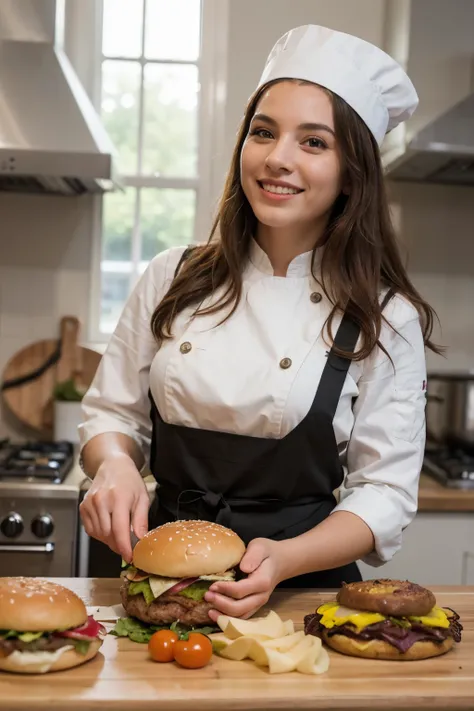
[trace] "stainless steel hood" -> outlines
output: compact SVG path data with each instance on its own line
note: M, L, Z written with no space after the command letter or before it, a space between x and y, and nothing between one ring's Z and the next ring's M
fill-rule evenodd
M386 174L390 179L406 181L456 185L474 185L474 93L461 101L423 128L406 144L396 145L388 150L383 158Z
M64 0L0 0L0 191L78 195L86 193L102 193L116 188L115 150L89 98L62 48L64 25Z

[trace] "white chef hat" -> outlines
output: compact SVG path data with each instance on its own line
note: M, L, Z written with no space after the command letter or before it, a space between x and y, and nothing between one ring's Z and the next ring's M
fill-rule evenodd
M402 67L391 57L379 48L357 37L316 25L306 25L290 30L277 41L269 55L257 89L276 79L291 78L305 80L325 87L346 101L358 114L370 129L378 143L382 143L385 134L410 117L418 105L418 96L412 83Z

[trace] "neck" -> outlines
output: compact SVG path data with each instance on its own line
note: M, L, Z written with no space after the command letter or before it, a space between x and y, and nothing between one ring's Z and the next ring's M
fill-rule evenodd
M290 263L299 255L313 250L321 239L323 233L323 229L309 232L301 233L295 228L288 229L288 228L283 229L272 228L259 223L257 228L256 239L259 245L266 253L270 261L275 276L280 276L285 277Z

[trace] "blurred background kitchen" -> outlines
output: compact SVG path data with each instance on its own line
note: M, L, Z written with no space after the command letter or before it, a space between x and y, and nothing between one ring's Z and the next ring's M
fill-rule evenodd
M94 0L0 0L0 571L2 575L98 576L119 574L120 561L103 546L89 539L80 526L78 505L88 485L78 465L76 428L81 394L90 381L129 292L152 256L165 248L206 238L243 109L274 40L290 28L305 23L321 24L360 36L387 50L406 68L420 95L420 107L406 129L389 136L383 149L393 213L414 284L437 310L441 323L435 338L448 347L444 358L428 353L428 440L417 517L406 533L402 551L375 574L414 579L423 584L474 584L474 2L468 0ZM373 577L375 570L362 565L364 576Z

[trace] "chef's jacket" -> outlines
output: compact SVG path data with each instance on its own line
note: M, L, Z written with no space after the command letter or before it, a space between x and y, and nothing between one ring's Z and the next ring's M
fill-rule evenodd
M184 248L172 248L157 255L148 266L126 304L122 316L102 358L93 383L83 399L84 421L80 428L82 446L95 435L113 431L132 436L147 457L151 439L149 389L165 423L267 438L282 438L305 417L313 401L329 350L323 327L332 307L318 283L322 250L317 249L314 270L316 280L311 273L311 251L297 256L289 265L286 277L274 276L270 260L256 242L252 240L248 263L244 269L242 298L236 312L222 324L223 312L191 319L192 307L179 314L173 326L173 337L158 347L150 329L151 315L169 287ZM349 511L360 517L370 528L375 538L375 550L363 560L376 567L391 559L400 547L404 528L412 521L417 509L418 484L425 446L425 352L418 312L404 297L396 295L383 312L390 324L382 326L381 341L393 361L378 347L363 361L351 362L333 423L345 479L337 493L338 503L333 511ZM218 299L219 294L205 300L203 307ZM340 321L339 316L332 327L335 334Z

